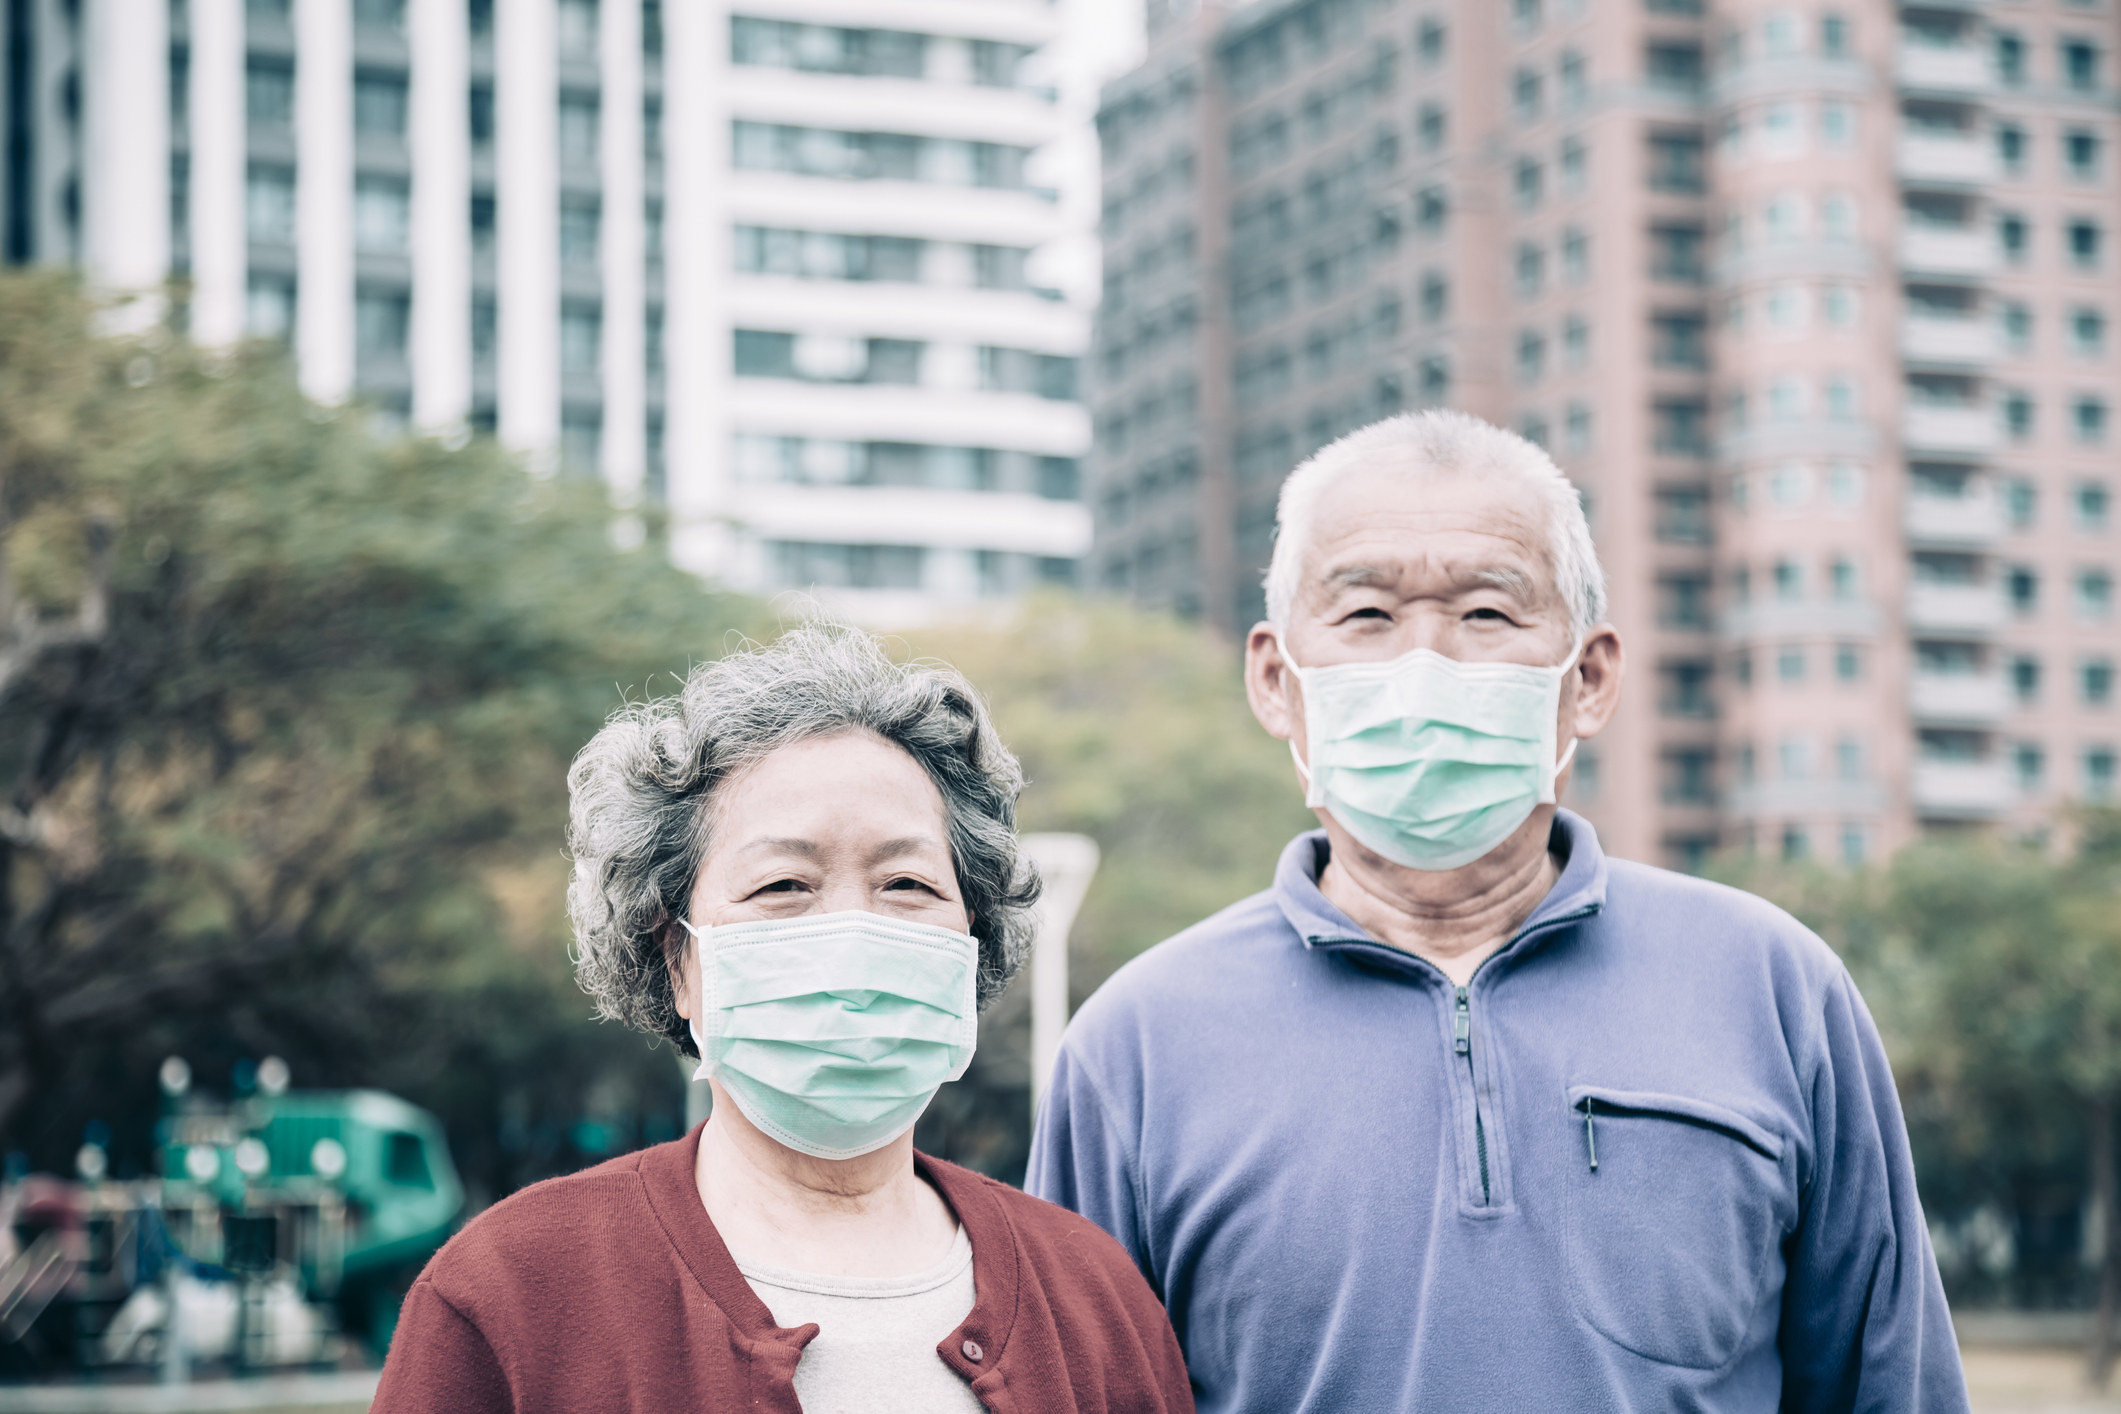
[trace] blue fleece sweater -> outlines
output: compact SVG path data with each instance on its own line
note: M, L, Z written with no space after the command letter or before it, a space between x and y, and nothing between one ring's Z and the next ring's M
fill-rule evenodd
M1318 891L1326 837L1301 835L1283 853L1274 886L1148 951L1101 987L1070 1025L1033 1141L1028 1188L1095 1220L1126 1245L1170 1310L1204 1414L1316 1411L1965 1411L1967 1400L1889 1068L1872 1021L1839 959L1788 915L1745 893L1602 855L1589 824L1563 810L1554 827L1564 873L1528 923L1460 989L1429 964L1373 941Z

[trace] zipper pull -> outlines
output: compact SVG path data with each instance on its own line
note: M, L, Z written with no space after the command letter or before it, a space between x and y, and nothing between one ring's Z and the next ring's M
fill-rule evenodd
M1460 1055L1470 1055L1470 1027L1469 992L1467 987L1461 986L1456 989L1456 1008L1454 1022L1454 1052Z
M1596 1150L1593 1114L1595 1102L1592 1098L1587 1096L1583 1102L1585 1120L1587 1145L1590 1171L1596 1172L1599 1166Z

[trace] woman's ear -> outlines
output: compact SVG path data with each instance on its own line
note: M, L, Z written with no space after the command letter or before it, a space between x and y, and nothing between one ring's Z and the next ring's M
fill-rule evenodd
M690 932L677 919L666 920L659 931L659 940L672 991L674 1008L679 1016L689 1021L695 1020L693 1013L696 990L692 982L696 944Z

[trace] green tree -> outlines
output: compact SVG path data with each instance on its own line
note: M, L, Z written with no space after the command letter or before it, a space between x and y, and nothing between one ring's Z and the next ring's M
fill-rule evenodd
M383 1083L445 1110L478 1185L481 1146L560 1156L585 1115L622 1111L629 1086L675 1104L672 1066L615 1031L595 1029L566 974L560 845L566 761L621 697L722 648L730 628L757 624L754 609L671 568L659 546L615 548L612 510L592 485L535 480L485 442L453 451L429 439L378 440L363 414L306 403L273 351L204 356L161 329L137 339L98 338L78 290L54 276L0 278L0 970L0 1143L52 1164L71 1154L84 1115L152 1105L151 1074L163 1046L227 1060L278 1049L295 1063L299 1083ZM526 1175L495 1165L488 1190ZM558 1061L593 1073L555 1079Z
M1789 867L1742 867L1737 880L1783 903L1837 947L1860 984L1886 1039L1909 1122L1927 1209L1947 1221L1987 1207L2022 1215L2028 1207L2066 1213L2087 1207L2097 1254L2097 1312L2090 1361L2094 1378L2103 1383L2113 1363L2116 1319L2121 1316L2121 1180L2115 1172L2121 1115L2121 911L2115 908L2121 855L2112 816L2097 812L2080 821L2077 850L2067 855L1997 842L1930 842L1905 849L1882 870L1843 874ZM1992 1293L2037 1302L2079 1299L2074 1271L2020 1272L2014 1291Z

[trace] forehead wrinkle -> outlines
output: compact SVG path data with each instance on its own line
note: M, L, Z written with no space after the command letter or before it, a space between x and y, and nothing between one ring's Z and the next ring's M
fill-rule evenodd
M1468 568L1447 563L1439 568L1455 593L1480 588L1495 588L1529 604L1539 596L1537 578L1523 569L1512 565L1484 565ZM1320 578L1328 592L1367 587L1391 587L1399 583L1404 575L1415 568L1410 562L1397 568L1371 563L1355 563L1331 567Z

